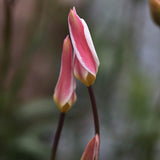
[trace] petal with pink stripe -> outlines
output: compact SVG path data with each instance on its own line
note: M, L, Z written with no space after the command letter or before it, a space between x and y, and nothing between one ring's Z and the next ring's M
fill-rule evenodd
M53 97L61 112L66 112L69 110L76 100L76 96L75 91L76 86L74 77L73 72L73 67L72 52L72 48L71 43L69 37L70 36L67 36L64 41L63 44L63 48L61 62L61 68L59 77L55 90Z
M78 16L74 7L73 10L70 10L68 18L69 28L71 38L74 51L79 62L83 68L91 74L96 77L96 76L98 69L99 64L99 60L96 53L92 40L88 27L85 21Z
M100 143L98 134L96 134L90 141L87 145L83 154L81 158L81 160L98 160L99 152L99 143Z
M84 84L87 86L91 86L94 82L95 80L95 76L94 76L87 71L80 63L78 60L77 56L75 54L74 61L74 73L75 77L79 80Z

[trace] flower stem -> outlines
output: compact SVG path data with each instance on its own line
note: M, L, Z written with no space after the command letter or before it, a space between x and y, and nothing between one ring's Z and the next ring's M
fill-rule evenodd
M59 141L62 129L64 122L65 117L65 113L61 113L60 115L58 124L55 136L52 148L51 160L55 160L57 148Z
M100 133L99 128L99 121L97 109L96 104L96 102L93 90L92 86L90 86L89 85L88 90L89 93L92 106L92 110L94 119L95 130L95 134L98 134L99 136L99 131Z

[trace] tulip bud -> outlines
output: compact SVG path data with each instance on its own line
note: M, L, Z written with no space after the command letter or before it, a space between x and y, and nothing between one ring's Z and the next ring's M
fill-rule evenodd
M98 160L99 152L99 145L100 141L99 143L99 137L97 133L90 141L87 146L81 158L81 160Z
M75 8L72 9L74 10L70 10L68 18L68 20L70 35L74 51L74 74L77 79L78 79L87 86L89 86L93 84L96 78L96 75L98 71L99 61L97 54L94 47L90 33L87 25L85 21L77 15Z
M150 5L150 9L152 17L155 23L160 26L160 0L149 0Z
M61 69L59 77L55 90L53 97L55 101L55 102L59 108L60 111L65 113L66 112L69 110L76 100L76 95L75 91L76 85L73 72L73 67L72 52L72 48L71 43L69 37L70 36L67 36L64 41L63 46L62 56L61 61Z

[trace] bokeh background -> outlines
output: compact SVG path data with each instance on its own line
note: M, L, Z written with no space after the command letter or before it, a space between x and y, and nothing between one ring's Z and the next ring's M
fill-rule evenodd
M68 26L67 21L69 9L75 6L79 15L85 19L90 29L94 44L101 64L99 70L95 83L93 87L95 92L99 114L101 133L100 160L160 160L160 66L160 30L153 22L150 15L148 0L40 0L0 0L0 160L47 160L50 156L52 143L59 117L59 111L52 99L53 92L58 78L60 68L62 45L64 39L68 33ZM94 134L93 120L90 102L86 87L77 81L77 101L71 110L67 113L61 139L59 145L57 155L57 160L76 160L80 159L86 145Z

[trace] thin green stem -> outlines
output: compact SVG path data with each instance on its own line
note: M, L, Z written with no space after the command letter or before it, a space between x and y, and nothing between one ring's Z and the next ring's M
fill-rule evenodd
M51 160L55 160L56 154L57 149L60 137L64 122L65 117L65 113L61 113L60 116L57 128L54 140L52 148Z
M93 117L94 119L95 130L95 134L98 134L98 136L100 132L99 129L99 121L97 109L96 104L96 102L93 90L92 86L90 86L89 85L88 90L89 93L92 106Z

